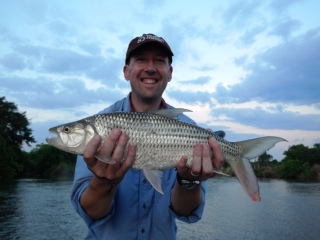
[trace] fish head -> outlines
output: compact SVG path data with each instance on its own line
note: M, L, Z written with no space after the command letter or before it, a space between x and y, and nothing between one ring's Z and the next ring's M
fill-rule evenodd
M91 124L86 121L77 121L79 122L74 122L57 126L49 129L50 134L56 134L57 136L53 138L46 138L46 141L51 145L61 150L72 153L77 154L83 154L85 148L88 142L94 137L95 131L95 127Z

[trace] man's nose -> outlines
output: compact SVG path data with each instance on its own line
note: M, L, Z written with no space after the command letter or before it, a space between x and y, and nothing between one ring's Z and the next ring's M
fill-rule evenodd
M155 65L154 61L150 60L148 61L147 61L145 69L146 72L155 72L156 71L155 66Z

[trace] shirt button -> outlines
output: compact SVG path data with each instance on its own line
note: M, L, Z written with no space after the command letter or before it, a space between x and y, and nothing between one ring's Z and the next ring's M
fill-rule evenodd
M143 183L146 183L148 181L145 179L143 179Z
M146 208L146 204L144 202L143 206L144 210Z
M144 233L145 231L145 229L143 227L141 230L141 233Z

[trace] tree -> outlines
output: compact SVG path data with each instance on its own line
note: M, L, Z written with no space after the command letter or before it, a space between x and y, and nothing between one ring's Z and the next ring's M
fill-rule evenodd
M24 173L30 176L45 177L51 177L55 176L69 173L73 173L76 160L76 155L59 150L47 144L38 144L35 148L31 150L27 157L27 160L25 164L25 169Z
M314 144L314 148L310 148L301 144L291 146L288 150L284 152L285 157L281 164L280 174L284 178L290 178L313 179L317 179L317 174L315 168L312 166L320 162L320 144L316 143L318 144Z
M288 179L291 178L297 178L298 176L304 169L302 169L303 163L302 161L294 159L287 159L286 161L281 164L280 171L281 177L284 178Z
M301 144L291 146L288 150L284 152L285 157L284 160L285 161L289 159L296 159L304 162L308 162L310 166L313 166L315 164L319 164L320 162L320 145L319 143L315 143L313 148L310 148Z
M284 152L285 157L286 156L284 160L285 162L288 159L295 159L300 160L302 161L306 159L306 158L309 154L309 149L308 147L303 145L304 144L300 144L296 145L290 146L288 150Z
M32 135L32 131L29 127L30 123L26 116L26 112L20 113L17 107L14 103L6 101L5 97L0 97L0 163L0 179L3 180L14 178L17 174L22 168L21 162L22 160L22 149L23 144L27 144L28 146L35 141Z
M258 157L258 162L260 166L267 166L269 164L270 160L274 159L273 158L273 156L269 154L267 154L266 152L264 153Z

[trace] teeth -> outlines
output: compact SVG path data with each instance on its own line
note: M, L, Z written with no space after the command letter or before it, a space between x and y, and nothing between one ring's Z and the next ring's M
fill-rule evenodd
M144 79L143 82L146 83L151 84L155 84L156 82L156 80L154 79Z

